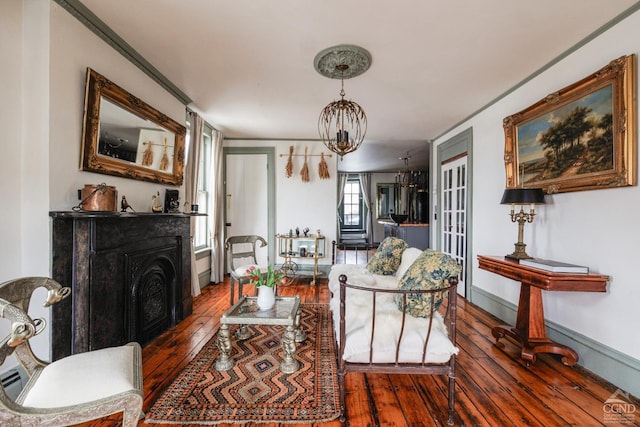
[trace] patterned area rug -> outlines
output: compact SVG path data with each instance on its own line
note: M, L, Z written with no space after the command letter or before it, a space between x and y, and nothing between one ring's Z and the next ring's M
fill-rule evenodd
M215 369L215 361L218 354L215 337L210 340L196 357L190 362L147 413L146 421L152 423L200 424L277 422L282 423L311 423L336 419L339 415L339 396L337 378L337 368L334 352L334 337L330 312L327 304L302 304L301 327L307 334L307 339L301 343L297 343L296 358L300 363L300 370L291 374L283 374L279 369L283 351L280 345L280 339L284 330L283 326L249 325L253 337L239 342L233 337L231 354L236 363L230 371L220 372ZM234 333L237 327L233 326L229 329Z

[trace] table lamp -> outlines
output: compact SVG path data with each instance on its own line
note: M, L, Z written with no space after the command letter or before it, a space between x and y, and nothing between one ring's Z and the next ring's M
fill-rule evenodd
M535 215L535 204L545 204L543 189L539 188L516 188L512 189L505 189L500 204L511 204L510 217L512 222L518 222L518 240L515 244L515 248L514 252L506 256L507 258L518 259L528 259L533 258L527 254L525 250L526 245L523 242L523 231L525 222L532 223ZM529 213L525 213L524 208L528 203L530 207ZM520 205L520 211L516 214L515 209L516 204Z

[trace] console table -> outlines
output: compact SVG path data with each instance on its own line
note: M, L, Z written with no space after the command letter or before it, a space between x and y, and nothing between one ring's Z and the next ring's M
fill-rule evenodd
M517 312L516 326L504 325L495 326L492 330L492 334L496 340L496 345L501 346L498 341L507 334L522 345L521 357L528 365L535 362L537 353L550 353L562 355L562 363L568 366L574 365L579 359L578 354L568 346L557 343L549 339L546 334L542 295L542 290L555 291L605 292L609 276L597 274L554 273L531 267L520 265L518 261L502 257L486 256L478 255L479 268L492 272L507 278L521 282L520 294Z

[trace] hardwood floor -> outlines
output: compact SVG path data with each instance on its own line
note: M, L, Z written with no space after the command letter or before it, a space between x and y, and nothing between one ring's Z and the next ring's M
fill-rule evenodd
M457 425L472 426L587 426L640 425L640 400L631 398L636 410L633 418L624 424L604 422L604 403L618 389L581 368L566 367L554 356L542 354L534 365L528 366L520 360L517 347L513 341L506 338L504 350L496 347L490 332L491 328L502 321L460 298L458 308L458 348L456 394ZM446 379L441 377L350 373L346 378L347 390L348 422L352 427L377 426L446 426ZM219 325L219 316L229 307L229 285L226 281L220 284L207 286L194 301L194 313L176 327L168 331L143 349L144 394L145 398L143 409L147 410L182 369L215 334ZM322 279L317 286L297 282L281 290L282 295L301 295L303 302L327 303L330 297L326 281ZM121 414L97 421L83 426L121 426ZM276 424L259 424L266 427L303 426L298 424ZM341 424L337 421L317 425L336 427ZM140 421L139 426L160 426Z

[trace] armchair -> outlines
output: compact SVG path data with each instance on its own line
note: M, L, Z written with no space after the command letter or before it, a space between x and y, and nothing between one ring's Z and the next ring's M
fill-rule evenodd
M69 296L71 288L63 287L52 279L41 277L28 277L8 281L0 284L0 318L11 320L11 330L9 336L0 342L0 364L4 363L7 357L13 354L24 368L29 378L24 388L15 400L11 400L0 383L0 425L41 426L62 426L81 423L123 411L123 427L135 427L142 414L143 393L142 386L141 349L138 343L75 354L50 363L40 360L33 354L28 340L42 331L45 325L44 319L32 320L27 313L32 293L37 288L44 287L49 291L43 306L47 307Z

